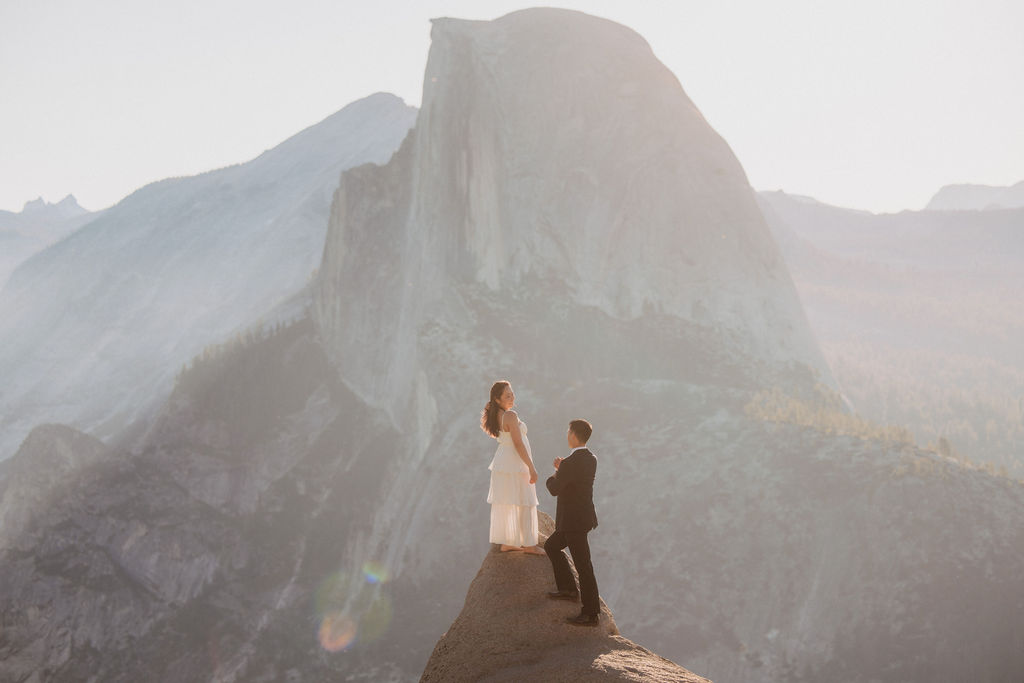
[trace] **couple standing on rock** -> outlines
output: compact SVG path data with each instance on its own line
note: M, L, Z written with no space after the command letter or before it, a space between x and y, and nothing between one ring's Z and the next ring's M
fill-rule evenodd
M539 532L535 483L538 479L527 435L527 427L514 411L515 395L508 381L497 381L493 385L480 421L483 430L498 440L498 449L490 465L491 477L487 501L491 504L490 542L500 544L502 552L519 550L532 554L546 554L552 563L557 590L548 594L549 598L573 601L582 598L581 614L565 619L573 625L598 626L600 612L598 588L594 574L587 535L597 524L592 491L598 461L586 446L593 429L587 420L575 419L568 424L567 440L571 453L565 458L554 458L555 473L545 481L549 492L557 498L556 527L542 548L538 548ZM567 546L579 575L579 590L563 550Z

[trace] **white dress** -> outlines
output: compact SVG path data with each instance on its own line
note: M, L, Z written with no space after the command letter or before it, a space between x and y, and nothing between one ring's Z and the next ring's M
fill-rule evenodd
M535 484L529 482L529 469L516 450L510 432L501 431L498 438L498 448L489 467L491 472L490 485L487 502L491 504L490 531L490 542L518 547L536 545L538 541L538 518L537 511L538 501ZM532 456L525 423L519 421L523 443L528 453Z

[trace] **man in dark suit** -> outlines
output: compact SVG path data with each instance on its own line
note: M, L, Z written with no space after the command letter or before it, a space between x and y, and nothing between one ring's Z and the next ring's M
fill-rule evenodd
M575 601L582 596L582 607L580 615L565 619L571 624L585 626L598 626L600 610L598 589L591 560L587 533L598 526L593 500L593 487L598 459L585 447L593 431L589 422L578 419L569 423L567 439L571 451L568 457L554 459L555 474L546 480L547 490L557 498L555 530L545 543L545 550L552 564L558 590L548 594L550 598ZM567 546L579 576L579 590L563 551Z

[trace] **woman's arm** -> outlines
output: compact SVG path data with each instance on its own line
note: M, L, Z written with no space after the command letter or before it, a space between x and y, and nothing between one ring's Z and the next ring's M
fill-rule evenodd
M502 417L503 426L507 427L518 455L527 466L529 470L531 484L535 483L538 479L538 475L531 457L523 441L517 414L513 411L509 410L504 413Z

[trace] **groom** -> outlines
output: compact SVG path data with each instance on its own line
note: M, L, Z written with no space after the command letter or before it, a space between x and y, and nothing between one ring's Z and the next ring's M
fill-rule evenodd
M569 623L582 626L598 626L600 612L598 588L594 574L587 534L598 525L593 500L593 487L598 459L585 447L592 433L592 426L586 420L578 419L569 423L567 439L571 451L568 457L554 459L555 474L547 479L546 486L550 493L557 497L556 529L547 540L544 547L553 567L557 591L548 593L549 598L575 601L582 595L582 609L578 616L565 618ZM579 591L563 550L568 547L579 576Z

